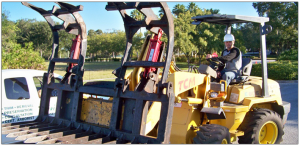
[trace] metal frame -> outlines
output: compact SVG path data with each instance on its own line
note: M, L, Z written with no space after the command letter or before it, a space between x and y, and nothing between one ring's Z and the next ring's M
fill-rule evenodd
M265 25L265 21L266 22L270 21L268 17L256 17L248 16L234 15L230 15L210 14L212 15L208 15L192 17L194 21L191 23L198 26L201 22L205 22L212 23L226 25L225 33L230 35L231 31L231 25L235 23L246 23L250 22L259 23L260 25L260 39L261 52L262 80L262 97L270 97L268 89L268 84L267 79L268 79L266 50L266 34L270 33L272 31L272 27L269 25Z
M82 143L88 143L92 144L97 143L131 143L135 144L140 143L169 143L174 104L174 100L173 87L171 82L166 82L173 51L174 37L174 30L173 17L166 3L167 2L131 2L127 3L115 2L108 2L106 10L118 10L122 16L124 23L127 41L124 56L121 65L121 69L113 88L109 86L95 86L83 85L82 79L84 70L84 62L87 46L87 37L85 24L78 11L84 10L82 6L74 6L66 3L56 2L61 8L54 6L52 10L47 11L30 4L26 2L22 2L22 4L40 13L47 21L53 33L53 51L50 60L48 72L44 74L43 83L44 81L39 116L36 121L30 122L14 123L1 126L8 128L12 125L17 125L24 128L14 130L14 136L22 136L22 130L28 129L37 128L41 137L35 137L29 140L15 141L11 143L32 143L47 144L60 142L61 143L71 143L75 144ZM153 62L143 61L131 62L129 55L131 49L133 36L141 26L156 33L160 27L167 35L168 39L166 54L166 58L164 62ZM109 127L105 127L80 121L80 117L83 93L113 97L112 113ZM147 84L147 88L155 89L158 84L158 93L148 92L145 89L140 91L131 91L127 90L127 84L124 76L128 66L153 67L163 67L163 74L161 80L154 84ZM58 58L59 39L58 30L64 30L69 33L77 35L81 35L81 41L80 56L78 60L63 58ZM148 108L148 103L154 101L162 103L158 131L158 138L141 135L145 127L142 121L146 115L145 113ZM77 68L73 70L67 82L54 83L53 73L56 62L77 63ZM57 98L57 105L55 117L48 116L50 95L51 89L56 89L58 93ZM124 9L134 8L146 15L145 20L140 21L136 21L128 16ZM164 16L159 20L150 7L161 7L164 12ZM64 21L63 25L55 25L50 16L55 16ZM130 126L120 130L120 120L123 114L123 122ZM73 136L69 134L75 134L74 140L69 139ZM37 132L32 129L27 132ZM46 140L42 138L48 138L51 140ZM166 93L162 92L166 88ZM6 134L11 134L9 130ZM124 106L124 111L121 110ZM60 132L60 134L54 135Z

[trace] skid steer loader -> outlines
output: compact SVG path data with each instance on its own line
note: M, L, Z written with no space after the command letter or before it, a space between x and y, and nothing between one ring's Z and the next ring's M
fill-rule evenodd
M83 10L83 6L74 6L66 3L56 2L61 8L55 6L49 11L36 7L26 2L22 2L22 4L40 13L47 21L53 32L53 52L51 56L48 70L43 79L43 86L39 116L36 121L7 124L2 124L2 138L11 140L6 143L57 144L124 144L128 143L135 144L153 143L176 144L187 144L192 143L201 144L226 144L238 140L239 143L258 143L262 144L273 143L279 143L282 139L283 127L290 109L290 104L282 101L278 83L266 78L266 63L265 56L262 56L263 60L264 74L263 78L255 77L250 77L246 70L244 76L249 77L244 80L237 79L237 83L226 87L226 81L212 82L213 70L207 68L199 72L193 68L195 72L182 72L172 60L174 40L174 31L173 16L165 2L108 2L106 10L111 11L118 10L123 18L127 40L123 59L119 68L112 72L118 78L113 82L104 81L94 82L89 82L83 85L84 62L87 46L87 36L84 22L78 12ZM70 56L70 58L58 58L57 52L59 43L58 30L64 30L80 38L80 45L74 45L74 52L80 52L77 56ZM254 21L262 24L262 54L265 55L265 40L266 28L264 24L269 18L261 18L251 19L234 16L226 17L215 15L194 17L195 23L207 20L223 20L229 29L232 22ZM133 36L142 26L154 33L146 37L137 61L131 61L130 56ZM55 83L53 79L53 73L56 61L68 63L65 75L61 83ZM58 93L55 117L48 116L50 93L50 89L57 89ZM126 9L136 9L145 15L145 19L140 21L135 20L126 14ZM165 13L160 20L152 11L151 7L160 7ZM64 21L63 25L55 25L50 16L55 16ZM162 42L161 37L164 32L167 36L168 42ZM131 73L125 74L128 67L135 68ZM85 99L83 95L90 95ZM96 97L109 97L109 99ZM249 65L245 65L248 70Z

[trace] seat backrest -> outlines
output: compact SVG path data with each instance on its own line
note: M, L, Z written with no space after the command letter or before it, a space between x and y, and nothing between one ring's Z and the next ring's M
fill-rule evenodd
M252 59L250 58L242 58L242 76L250 76L252 67Z

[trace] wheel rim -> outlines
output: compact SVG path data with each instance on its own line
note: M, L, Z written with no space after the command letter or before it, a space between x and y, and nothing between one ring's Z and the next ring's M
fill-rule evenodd
M262 144L274 144L277 138L278 134L278 128L276 123L272 121L269 121L265 123L261 128L259 134L259 143Z
M228 144L227 139L225 138L223 139L221 144Z

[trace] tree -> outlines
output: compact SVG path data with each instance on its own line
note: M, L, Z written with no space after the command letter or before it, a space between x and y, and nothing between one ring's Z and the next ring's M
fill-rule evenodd
M176 12L177 17L174 21L174 48L177 48L184 53L187 58L188 62L188 67L190 62L190 57L193 51L197 50L196 49L195 45L193 44L191 40L193 39L192 33L195 31L195 25L191 25L191 23L193 20L191 19L192 15L191 15L190 11L183 10L182 10L180 5L176 5L173 10L173 12ZM177 8L180 8L180 10L177 10ZM183 12L185 11L185 13L180 13L183 11ZM179 13L177 13L177 12L181 12Z
M204 22L197 26L192 34L193 38L192 43L196 46L199 57L199 64L201 63L201 59L207 54L211 54L214 51L220 52L224 49L223 45L222 36L224 36L224 32L225 26L214 24ZM219 10L207 9L209 10L205 9L201 10L198 6L191 2L188 6L189 11L192 12L193 17L194 16L205 15L209 15L213 13L215 14L219 12Z
M1 37L2 41L1 43L2 51L9 51L12 47L14 43L16 43L17 34L18 28L12 20L11 22L8 18L9 13L8 11L4 11L2 14L2 17L1 22L2 26L1 33L2 33Z
M20 44L17 44L17 37L18 39L17 32L20 31L20 30L14 22L9 20L8 17L9 12L5 10L3 14L2 12L2 37L1 35L2 40L1 47L2 47L1 51L2 55L1 57L2 65L2 69L16 69L20 68L31 69L44 69L44 64L43 66L44 59L39 56L38 53L33 51L33 47L32 43L25 43L23 48Z
M293 2L295 3L289 2L256 2L252 4L253 6L257 11L260 17L261 16L266 16L270 18L270 22L265 23L271 25L273 28L272 32L268 34L267 41L267 48L271 48L271 49L276 51L278 56L279 56L282 51L289 49L297 49L298 47L298 2Z
M42 57L47 58L50 56L52 47L51 48L53 41L52 36L52 32L47 22L43 21L37 21L34 19L20 19L22 20L18 20L16 25L19 29L18 33L17 31L18 36L17 41L19 43L23 46L25 46L26 43L33 42L33 46L35 51L40 51L41 58ZM42 53L45 52L45 54Z
M67 33L67 32L62 30L62 31L57 32L59 33L59 57L64 58L68 58L69 53L66 52L70 51L73 43L73 41L71 40L75 39L76 36L73 34ZM61 54L63 54L63 57L61 57Z
M135 9L136 10L131 11L131 12L130 16L137 21L140 21L144 19L145 17L141 12ZM140 31L141 33L141 28Z
M25 45L23 48L20 44L14 43L12 43L12 47L10 50L6 52L7 51L2 50L2 69L45 69L44 63L44 59L41 57L40 57L38 52L34 51L33 45L31 41L30 43L25 43Z
M172 10L172 13L176 16L174 17L178 17L180 13L184 13L186 10L185 6L181 4L176 4Z
M239 30L241 31L243 35L242 39L245 41L243 42L246 47L247 45L248 50L255 51L259 51L260 45L260 39L259 35L260 37L259 26L261 24L255 23L246 23L245 25L241 26Z

